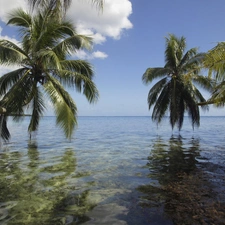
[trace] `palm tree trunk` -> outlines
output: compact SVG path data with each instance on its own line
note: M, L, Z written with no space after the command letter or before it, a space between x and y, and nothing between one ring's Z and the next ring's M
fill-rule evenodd
M197 103L198 106L203 106L212 104L216 104L217 102L215 100L211 100L209 101Z
M1 115L0 126L0 149L2 149L2 128L4 116L4 114Z

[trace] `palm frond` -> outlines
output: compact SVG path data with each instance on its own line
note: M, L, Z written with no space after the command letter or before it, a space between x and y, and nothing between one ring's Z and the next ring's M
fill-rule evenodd
M179 66L181 68L187 68L187 70L194 64L199 64L200 61L203 57L203 55L198 55L196 58L197 52L197 48L193 48L189 50L184 54L184 55L180 61Z
M199 107L197 103L197 101L195 101L195 99L187 89L183 89L182 95L186 105L186 109L188 112L188 114L191 119L192 123L192 124L193 129L196 125L198 127L200 124L200 120Z
M219 42L214 48L207 52L207 53L204 59L204 67L209 69L211 74L214 72L213 74L214 74L217 81L221 81L224 80L225 66L225 42Z
M89 0L93 3L91 4L98 6L96 7L102 10L103 10L104 6L104 1L106 0Z
M53 9L58 8L58 10L62 11L62 13L65 13L68 9L70 6L72 2L72 0L28 0L28 1L30 5L33 10L38 7L46 7L47 4L49 8L53 10ZM96 7L102 10L103 10L104 4L104 0L89 0L93 5L96 5Z
M181 80L176 77L177 78L172 78L169 83L170 85L170 91L169 96L170 100L170 104L169 108L170 112L170 123L173 129L176 123L180 124L179 123L179 120L182 121L180 113L180 108L182 112L183 110L181 109L185 106L183 106L183 102L181 100L181 92L183 88L183 86ZM179 124L178 127L179 129Z
M152 106L153 105L154 105L156 101L158 96L162 90L164 86L165 86L167 82L167 78L165 78L161 80L156 83L150 90L148 94L148 102L149 110Z
M32 86L33 82L31 77L26 73L8 90L8 91L4 96L2 100L1 101L2 106L6 108L8 113L12 113L15 114L14 118L15 120L20 119L20 114L21 116L24 112L24 105L25 107L28 103L29 104L32 88Z
M81 35L75 35L70 37L69 37L63 40L56 45L55 46L55 47L51 49L57 53L55 54L57 54L61 55L63 52L63 55L73 55L71 54L77 52L77 50L81 49L85 49L90 50L92 47L92 38L87 36Z
M172 71L168 68L159 67L155 68L148 68L143 75L142 78L143 83L147 84L152 82L154 79L163 77L169 75Z
M225 81L223 81L216 86L215 87L213 92L212 93L211 97L206 101L210 104L213 104L218 107L223 107L225 104Z
M30 14L26 13L22 8L17 8L10 12L9 16L8 20L9 19L7 24L13 25L15 26L29 28L31 24L32 19L31 18Z
M92 67L87 61L81 60L66 60L61 62L62 66L67 70L60 71L59 77L61 82L66 86L70 87L74 87L80 93L83 89L83 94L86 96L87 100L91 103L93 103L97 101L99 97L99 93L96 86L92 80L94 75Z
M170 99L169 95L170 91L171 88L169 83L166 84L168 85L165 85L159 96L156 101L155 105L153 109L152 118L152 120L157 122L158 125L160 123L168 108L169 102L170 104Z
M73 100L68 93L64 89L60 83L55 79L50 76L48 78L48 83L47 81L44 85L44 89L47 95L50 99L54 107L56 116L57 118L57 125L58 125L63 129L65 134L67 138L71 138L74 128L77 124L76 116L77 114L77 109L75 104Z
M198 76L193 76L192 79L192 81L202 88L206 90L211 92L215 86L215 81L211 79L208 77L201 75L196 75Z
M14 84L18 82L20 78L24 75L24 73L28 72L27 69L28 68L20 68L18 69L5 74L4 75L0 77L0 96L3 96Z
M69 70L71 72L77 72L78 74L82 74L87 77L91 79L93 79L94 73L93 67L90 63L85 60L62 60L64 61L61 61L62 68L66 71L62 71L62 77L65 77L70 76Z
M196 88L195 90L195 94L194 94L196 98L197 105L199 105L199 103L205 103L206 101L206 100L199 90ZM203 105L200 105L203 110L209 110L209 106L206 104L207 105L201 104Z
M50 49L42 49L38 52L37 52L36 56L40 59L42 60L44 68L47 68L48 72L50 70L60 70L62 69L60 59L59 59L57 54L55 54L55 52Z
M1 64L10 65L16 65L21 64L22 61L28 57L24 51L18 46L12 42L7 40L0 40L0 62Z
M184 49L186 48L186 41L184 37L179 38L172 34L171 33L167 39L166 37L166 41L165 58L165 63L166 63L165 67L170 68L174 70L177 68L183 56Z
M97 102L99 97L99 93L97 88L93 81L89 79L85 79L84 81L83 88L83 93L87 99L90 103L95 103Z
M90 78L83 74L75 72L63 71L64 73L62 77L62 73L61 76L60 76L62 84L63 84L66 86L75 88L77 92L82 92L90 103L96 103L99 97L99 93L97 88L93 81Z
M65 13L71 4L72 0L28 0L28 1L30 5L32 10L37 9L42 10L42 9L47 7L52 10L59 10L60 13L62 11L64 13Z

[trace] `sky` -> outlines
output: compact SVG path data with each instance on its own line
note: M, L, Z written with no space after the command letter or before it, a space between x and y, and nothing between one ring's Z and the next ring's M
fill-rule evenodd
M91 52L79 51L76 56L80 58L85 59L92 63L95 73L94 81L100 93L100 97L97 103L90 105L83 95L75 91L69 90L69 92L77 104L78 112L78 116L150 116L152 112L148 110L147 99L148 92L152 85L144 85L142 82L142 76L146 69L150 67L164 67L164 61L165 39L170 33L179 37L184 36L187 42L187 50L194 47L198 47L199 52L206 52L215 46L218 42L225 41L225 0L131 0L105 0L103 11L100 11L87 0L72 0L72 4L67 15L75 24L78 33L88 35L93 37L94 44ZM27 9L27 4L26 0L0 0L0 39L7 39L15 42L19 41L14 29L10 26L6 26L7 19L7 15L12 9L20 7ZM217 108L211 106L208 112L200 111L202 116L225 116L225 108ZM13 68L0 66L0 76ZM52 115L51 109L46 112L46 115ZM209 97L208 93L203 92L205 97Z

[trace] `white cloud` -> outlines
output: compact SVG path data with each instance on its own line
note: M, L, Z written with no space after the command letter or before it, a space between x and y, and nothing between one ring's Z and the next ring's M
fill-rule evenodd
M78 29L87 28L91 29L96 33L116 39L120 38L124 30L132 28L132 24L128 18L132 12L132 3L128 0L104 0L104 7L103 11L97 10L89 1L79 0L74 0L72 5L68 12L68 16L77 23Z
M129 19L132 12L132 5L130 0L104 0L104 7L103 11L99 9L88 0L73 0L68 12L68 16L75 24L79 33L91 36L93 39L94 44L101 44L105 42L107 38L120 39L125 31L132 28L132 24ZM7 13L11 11L14 8L23 7L21 8L28 9L27 0L0 0L0 19L5 22L7 21ZM108 56L105 53L101 54L97 53L93 53L91 57L97 57L104 58ZM83 58L86 53L81 51L80 54Z
M106 36L118 39L120 38L123 31L132 28L132 24L129 20L129 16L131 15L132 11L132 3L128 0L104 0L104 7L103 11L98 9L88 0L73 0L70 8L68 12L68 17L74 21L78 29L89 30L93 33L98 36ZM29 9L28 8L27 0L0 0L0 19L6 23L7 15L12 9L16 8L21 7L25 9Z
M106 41L106 37L99 33L94 33L93 30L89 29L88 29L84 27L80 24L76 29L77 33L85 35L92 37L94 45L95 44L101 44L105 42Z
M109 56L105 53L100 51L96 51L92 53L92 56L95 58L99 58L104 59L108 57Z
M96 33L94 34L93 35L93 40L95 44L101 44L106 41L106 37L100 34L101 33Z
M0 18L2 21L7 22L7 17L9 12L14 9L20 7L25 9L29 8L27 6L27 0L1 0L0 3Z
M83 50L79 50L79 52L78 50L74 56L75 57L77 57L81 59L87 59L88 57L88 53L87 52Z
M80 50L73 56L81 59L96 59L94 58L104 59L108 57L109 56L105 53L100 51L96 51L92 53L87 52L83 50Z

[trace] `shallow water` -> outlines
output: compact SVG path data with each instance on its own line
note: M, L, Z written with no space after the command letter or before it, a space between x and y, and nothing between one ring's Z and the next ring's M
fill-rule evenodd
M9 120L9 126L12 137L9 143L3 145L0 154L0 166L1 170L0 181L0 224L74 224L145 225L149 224L166 225L173 224L163 207L144 207L144 194L138 188L144 185L161 185L172 179L177 172L186 172L196 167L199 162L210 162L224 166L225 134L225 117L202 117L200 128L193 130L186 117L182 131L172 131L167 121L158 127L151 121L150 117L79 117L78 127L70 141L66 140L61 130L55 126L55 117L44 117L41 121L39 131L33 135L30 141L27 133L28 117L18 124Z

